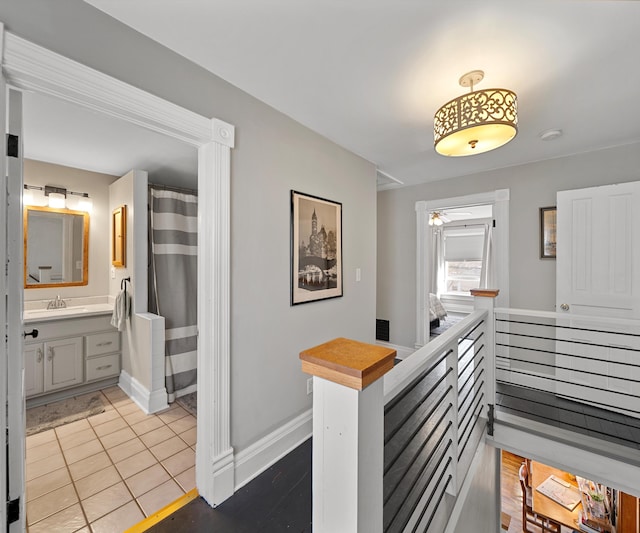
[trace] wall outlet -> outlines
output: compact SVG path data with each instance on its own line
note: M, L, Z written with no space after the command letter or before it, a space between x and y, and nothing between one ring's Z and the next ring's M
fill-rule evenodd
M360 282L361 280L361 268L356 268L356 272L355 279L356 277L356 282Z
M111 267L111 278L114 279L115 279L116 275L115 268L113 267Z
M313 390L313 378L309 378L308 380L307 378L307 395L308 395L312 394Z

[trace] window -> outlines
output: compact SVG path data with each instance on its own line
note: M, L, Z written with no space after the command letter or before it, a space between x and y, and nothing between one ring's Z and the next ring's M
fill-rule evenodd
M444 229L444 294L463 294L468 296L470 289L479 288L481 277L485 226L475 226L471 227L450 227Z
M445 292L451 294L463 294L468 295L470 290L479 287L482 265L482 261L445 261Z

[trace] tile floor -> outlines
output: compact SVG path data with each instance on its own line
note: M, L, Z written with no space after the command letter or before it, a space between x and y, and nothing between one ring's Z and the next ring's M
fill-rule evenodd
M91 417L27 437L26 452L27 527L30 533L49 532L69 532L120 533L181 496L195 487L196 418L174 403L171 408L155 415L147 415L117 386L102 391L107 400L105 412Z

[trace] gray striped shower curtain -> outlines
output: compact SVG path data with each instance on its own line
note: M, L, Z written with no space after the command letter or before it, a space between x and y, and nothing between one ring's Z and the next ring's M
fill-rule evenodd
M165 318L165 381L169 402L173 402L176 398L196 391L197 385L197 194L180 192L151 185L149 191L149 230L150 234L149 297L149 311Z

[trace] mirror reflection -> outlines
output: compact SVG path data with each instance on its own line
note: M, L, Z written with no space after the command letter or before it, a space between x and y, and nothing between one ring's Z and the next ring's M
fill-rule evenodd
M88 242L89 214L85 212L37 206L27 206L24 211L24 288L39 288L84 285L88 284Z

